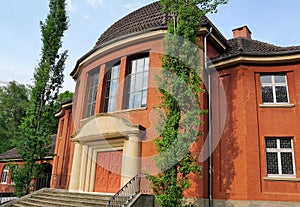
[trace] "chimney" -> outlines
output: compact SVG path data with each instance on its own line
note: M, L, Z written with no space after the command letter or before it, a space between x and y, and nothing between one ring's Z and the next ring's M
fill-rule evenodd
M232 30L233 34L233 38L243 37L246 38L251 39L251 32L247 26L243 26Z

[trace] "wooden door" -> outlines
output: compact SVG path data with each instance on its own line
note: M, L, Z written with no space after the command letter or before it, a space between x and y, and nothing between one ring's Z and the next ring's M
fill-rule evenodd
M97 156L97 163L96 167L94 191L97 192L116 193L120 188L121 177L122 157L122 151L113 151L109 152L99 152Z

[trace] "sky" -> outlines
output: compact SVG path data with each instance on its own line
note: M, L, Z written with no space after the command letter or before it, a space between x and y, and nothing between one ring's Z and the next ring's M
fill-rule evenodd
M0 84L3 80L7 82L14 80L23 84L31 84L34 70L40 57L41 46L40 21L44 21L48 13L48 0L0 0L1 9L0 16ZM213 23L227 39L232 38L232 29L247 25L252 33L252 39L258 40L280 46L287 46L300 45L300 0L229 0L227 4L219 6L217 13L207 15ZM63 90L75 91L75 83L69 75L74 68L77 60L93 48L99 36L110 26L119 19L137 9L156 0L67 0L67 11L69 18L69 27L63 39L63 50L68 50L68 57L65 70L65 81Z

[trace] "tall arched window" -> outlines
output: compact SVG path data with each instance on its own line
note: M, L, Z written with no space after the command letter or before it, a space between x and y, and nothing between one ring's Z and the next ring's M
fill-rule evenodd
M1 177L1 184L7 184L8 177L9 171L9 167L6 165L3 169Z

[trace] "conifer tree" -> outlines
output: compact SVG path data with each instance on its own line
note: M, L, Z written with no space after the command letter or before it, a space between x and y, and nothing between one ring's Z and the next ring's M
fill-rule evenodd
M42 44L40 61L34 71L33 84L30 96L30 102L20 128L21 136L21 142L17 147L23 161L23 165L19 166L15 165L12 174L12 178L15 184L15 191L18 196L30 193L33 183L32 181L42 175L44 159L49 152L52 142L51 135L56 132L56 121L54 115L57 109L55 106L55 101L62 86L64 76L63 73L67 56L67 51L60 52L60 48L62 47L62 39L68 27L68 17L66 13L66 5L65 0L49 0L49 12L46 18L45 22L40 22Z
M207 112L201 109L198 95L205 90L200 89L202 84L201 75L199 40L197 35L204 15L209 12L214 12L219 4L226 3L226 0L161 0L160 2L169 20L168 27L168 32L165 36L164 43L164 54L162 57L162 70L157 82L158 88L161 95L161 107L163 114L157 128L160 135L155 141L156 146L159 154L155 159L155 163L159 171L158 176L149 176L151 182L151 186L156 196L156 200L160 207L180 207L187 206L184 200L184 191L188 189L190 185L188 176L192 173L197 173L201 176L201 168L196 161L195 157L190 151L191 146L201 134L200 127L201 123L200 116Z

